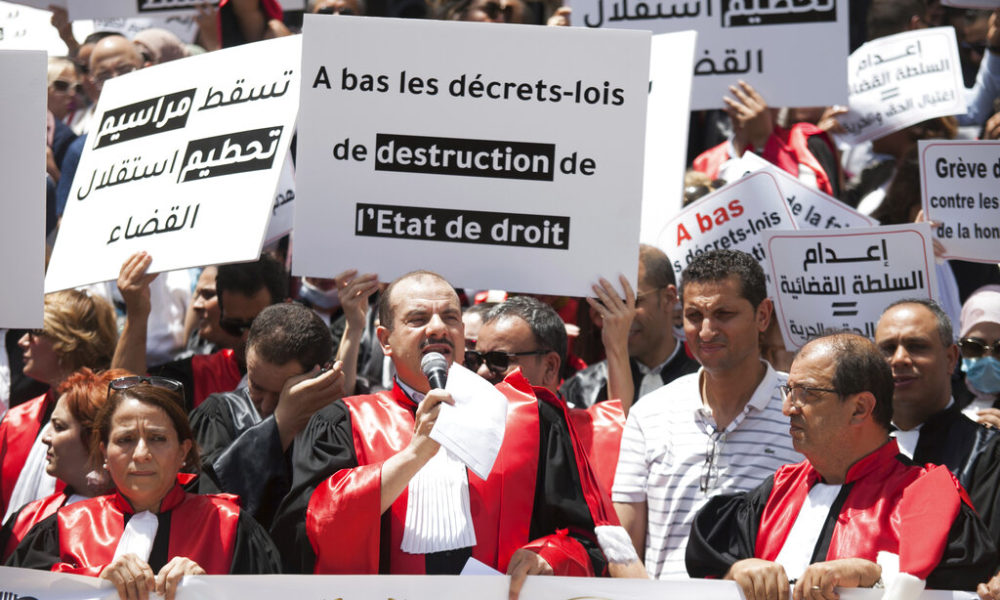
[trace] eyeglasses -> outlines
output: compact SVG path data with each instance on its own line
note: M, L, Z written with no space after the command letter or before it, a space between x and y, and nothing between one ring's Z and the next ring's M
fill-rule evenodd
M638 307L645 299L653 296L665 288L661 287L657 287L651 289L644 292L638 292L635 297L635 306Z
M467 369L475 371L485 362L487 366L491 371L498 372L506 371L509 367L512 358L522 356L542 355L547 354L550 350L538 350L513 353L509 353L498 351L493 351L482 353L475 350L466 350L464 357L464 363Z
M84 94L83 86L79 83L75 83L64 80L56 80L51 83L51 87L58 92L64 93L71 91L75 94L80 95Z
M988 353L995 357L1000 357L1000 340L989 343L982 339L978 338L963 338L958 343L961 354L964 358L980 358Z
M802 396L805 394L813 394L821 392L832 393L840 395L839 390L827 388L804 386L798 386L780 385L778 387L782 395L783 399L787 400L797 407L801 408L809 402Z
M706 458L703 464L700 482L700 489L702 493L706 493L715 487L718 481L720 468L719 464L722 450L725 440L725 432L716 431L709 436L706 451Z
M135 387L142 384L146 384L178 393L183 397L183 385L178 381L169 378L157 376L126 376L112 380L108 386L108 398L115 392L125 390Z
M222 318L219 322L220 328L229 335L236 337L240 337L251 328L254 319L246 320L231 318Z
M316 12L316 14L321 14L330 15L337 14L345 16L350 16L355 15L354 9L348 8L327 7L321 9Z
M102 84L112 78L125 75L136 71L138 67L131 64L124 64L116 66L112 69L105 71L95 72L93 76L95 83Z

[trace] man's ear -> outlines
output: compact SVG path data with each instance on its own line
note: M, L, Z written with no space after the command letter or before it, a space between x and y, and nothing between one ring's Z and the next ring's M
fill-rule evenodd
M545 383L552 383L552 388L557 389L560 379L561 362L558 353L554 351L549 351L543 358L545 369Z
M847 401L852 402L851 424L860 424L872 417L876 402L874 395L871 392L863 391L848 397Z
M761 301L756 310L756 316L758 330L761 334L766 331L773 316L773 303L770 298L766 298Z
M376 327L376 335L381 346L385 356L391 357L391 346L389 342L389 337L390 333L389 329L381 325Z
M946 350L946 354L948 362L948 369L949 373L954 373L956 367L961 355L957 344L952 343Z

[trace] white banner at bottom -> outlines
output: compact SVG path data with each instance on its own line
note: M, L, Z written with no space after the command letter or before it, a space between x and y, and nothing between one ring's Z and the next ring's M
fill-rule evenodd
M176 600L269 600L292 597L301 600L437 600L444 598L465 598L473 595L479 600L507 600L509 578L505 576L338 576L307 575L219 575L186 577L178 589ZM666 598L697 598L701 600L742 600L735 582L712 580L651 580L528 576L518 600L662 600ZM0 566L0 600L116 600L117 594L110 582L95 578ZM976 595L968 592L924 591L918 600L973 600ZM883 590L853 589L839 590L842 600L880 600Z

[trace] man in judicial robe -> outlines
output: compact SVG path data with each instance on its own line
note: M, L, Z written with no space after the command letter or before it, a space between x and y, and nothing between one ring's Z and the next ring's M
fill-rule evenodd
M882 314L876 328L875 341L891 367L894 382L893 405L893 425L899 429L894 433L901 452L918 464L930 463L947 466L968 492L975 510L990 530L993 539L1000 542L1000 436L996 430L974 422L964 415L952 396L951 377L959 358L959 350L953 339L952 325L948 317L934 301L925 299L912 299L891 304Z
M784 392L783 411L789 418L794 447L808 458L800 464L783 466L757 489L739 495L714 497L695 518L686 557L688 571L694 577L723 577L737 581L749 600L786 597L790 582L795 582L794 598L831 598L835 587L871 587L881 582L925 580L929 588L974 590L977 583L988 580L998 555L987 531L972 509L964 491L944 466L917 467L898 453L896 443L888 434L892 411L892 373L875 344L855 334L833 334L807 343L793 362Z
M206 476L199 478L199 493L225 492L240 496L240 505L265 527L269 526L280 501L288 491L291 481L290 457L293 441L315 412L342 396L344 378L339 364L329 367L334 344L329 328L311 309L295 302L268 306L254 319L247 342L247 387L231 392L213 394L191 413L191 425L201 452L203 470Z
M641 574L641 564L613 513L567 426L564 407L535 396L530 384L516 372L496 387L508 400L506 431L493 470L485 481L469 474L462 463L443 464L447 454L437 460L433 476L421 472L420 494L414 493L415 477L438 453L440 445L429 437L442 403L454 403L446 390L432 389L420 366L424 354L439 351L449 364L464 347L464 329L458 297L453 288L437 274L421 270L396 279L380 297L378 338L385 354L392 360L397 376L393 391L345 398L317 412L294 445L292 486L270 530L284 557L287 572L341 574L458 574L470 556L513 576L511 591L515 596L527 574L588 575L603 574L607 567L615 574ZM454 509L423 501L435 486L450 488ZM423 518L425 528L414 526ZM443 530L447 536L430 535Z

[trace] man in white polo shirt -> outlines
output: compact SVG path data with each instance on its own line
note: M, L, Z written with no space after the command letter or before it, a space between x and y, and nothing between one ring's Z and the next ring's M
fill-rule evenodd
M803 457L792 448L787 419L782 415L779 387L787 382L787 374L776 372L759 355L759 335L766 330L774 308L766 295L763 270L751 255L736 251L724 250L705 253L695 258L682 273L681 296L686 343L702 367L697 373L683 376L647 396L631 410L625 427L612 496L618 515L640 554L644 552L646 569L655 579L686 577L685 550L693 517L711 496L753 489L782 464L799 462Z

